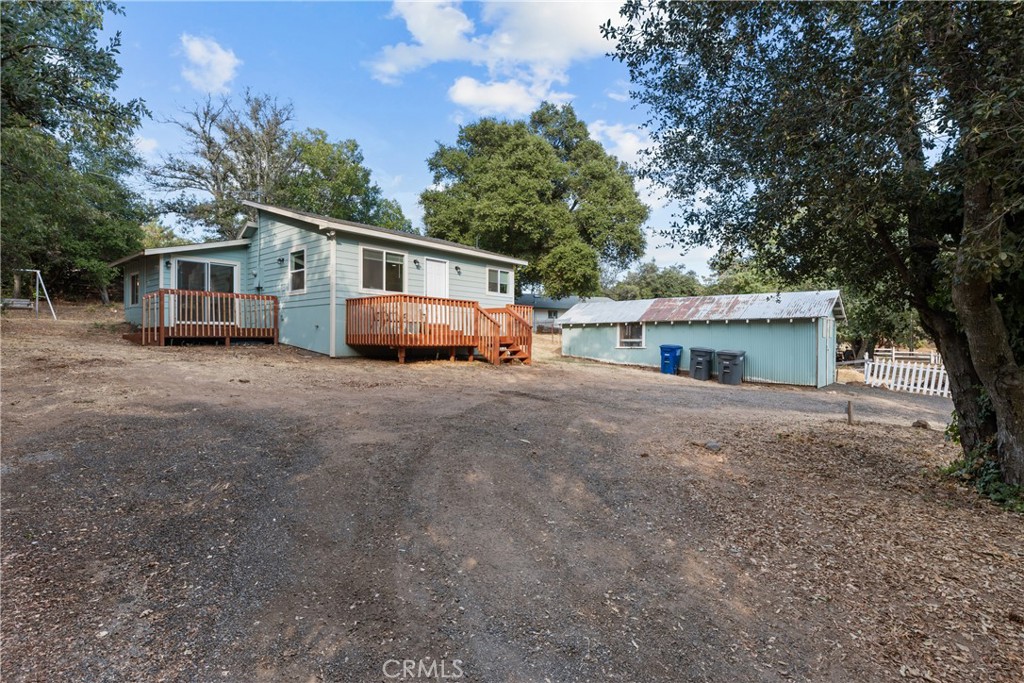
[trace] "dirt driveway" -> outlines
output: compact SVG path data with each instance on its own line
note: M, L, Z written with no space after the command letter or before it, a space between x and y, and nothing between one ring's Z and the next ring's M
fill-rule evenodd
M558 357L550 346L531 367L325 359L283 347L140 348L121 341L111 311L65 308L57 324L13 315L2 326L2 672L4 681L394 681L864 681L869 680L1010 681L1024 678L1024 547L1021 516L1000 511L934 475L956 453L941 437L950 402L851 387L817 390L756 386L728 387ZM854 400L860 425L845 425L846 401ZM920 418L937 429L910 428Z

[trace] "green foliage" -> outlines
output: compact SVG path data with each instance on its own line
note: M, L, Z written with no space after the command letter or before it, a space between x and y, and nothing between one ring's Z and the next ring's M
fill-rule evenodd
M115 4L104 2L9 2L0 13L2 68L0 83L3 134L0 138L0 193L3 202L2 263L6 283L16 268L40 268L52 292L68 292L85 286L104 289L114 275L107 263L140 247L139 223L148 214L146 204L123 181L139 164L131 143L132 135L146 111L140 99L121 104L113 96L121 71L116 62L120 37L114 36L105 47L98 44L104 11L120 12Z
M531 263L518 272L517 286L541 285L550 296L587 295L600 291L601 265L626 268L643 254L646 242L641 228L649 212L638 198L629 170L591 138L585 124L577 118L571 106L544 104L526 121L501 121L487 118L461 128L455 145L440 144L428 162L435 184L420 195L428 235L524 258Z
M385 198L380 187L372 181L370 170L363 165L364 157L356 141L351 139L332 143L324 130L311 129L293 135L290 143L294 151L297 161L295 169L283 179L280 189L273 193L273 203L304 210L323 215L413 233L411 222L405 217L399 204L394 200Z
M796 291L817 288L803 283L792 284L788 283L778 276L761 267L752 260L735 260L716 270L705 287L705 294L712 295L766 293L785 291Z
M142 247L146 249L153 248L181 246L192 244L192 240L186 238L178 235L173 228L160 224L157 220L152 220L142 225Z
M701 295L706 292L695 272L685 271L679 266L671 266L661 269L653 261L641 265L635 270L626 274L621 280L605 290L606 295L619 301L667 297L680 297Z
M0 18L0 55L3 77L0 87L3 128L33 126L62 140L89 140L102 148L125 146L146 110L142 101L137 99L122 104L114 96L121 70L116 60L120 45L120 34L115 34L104 47L98 42L105 12L119 14L123 11L112 1L66 1L38 2L12 1L4 3Z
M1005 476L1024 477L1024 418L1015 406L1024 405L1022 264L1024 258L1024 124L1019 105L1024 92L1024 3L711 3L628 0L618 25L605 24L603 33L617 43L613 54L627 65L641 105L651 112L652 147L640 175L664 186L681 208L669 235L684 246L719 245L727 252L752 254L758 263L791 283L809 280L844 283L854 296L892 305L871 327L892 329L910 307L944 354L955 358L951 384L958 407L970 405L982 385L994 396L996 420L980 420L965 410L970 443L982 442L999 424L1010 436L999 445Z
M1009 510L1024 514L1024 487L1011 485L1002 481L1000 465L993 452L992 443L976 448L964 451L962 456L942 469L943 474L961 483L971 486L982 495L990 499L997 504ZM955 410L945 431L946 438L956 444L960 445L960 416Z
M173 122L184 132L187 143L184 152L170 155L149 171L150 181L157 189L175 194L160 207L164 212L176 214L188 224L223 238L233 238L248 219L243 200L275 204L323 215L407 231L413 230L396 201L385 198L379 186L372 182L370 171L363 166L363 156L355 140L331 142L324 131L313 129L300 132L292 131L293 107L270 96L246 91L238 108L227 97L216 102L209 98Z

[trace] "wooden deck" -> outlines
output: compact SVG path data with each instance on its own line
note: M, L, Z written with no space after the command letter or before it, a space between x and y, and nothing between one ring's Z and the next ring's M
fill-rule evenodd
M484 309L477 301L462 300L402 294L365 297L346 300L346 344L358 348L388 348L397 350L399 362L404 362L407 349L446 349L453 361L459 350L465 350L471 359L478 353L495 365L514 360L529 364L532 356L532 307L511 305L501 308Z
M140 331L124 337L145 345L165 345L175 340L190 339L222 339L227 346L234 340L266 340L278 344L279 306L277 297L268 295L238 294L189 290L162 289L142 296L142 323Z

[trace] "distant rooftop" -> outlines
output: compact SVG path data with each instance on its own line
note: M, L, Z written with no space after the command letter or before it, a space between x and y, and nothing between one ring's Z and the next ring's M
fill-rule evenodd
M583 302L609 302L613 300L609 298L597 296L593 297L586 297L572 296L561 298L554 298L531 294L524 294L516 297L516 304L532 306L536 308L560 310L568 310L577 304Z

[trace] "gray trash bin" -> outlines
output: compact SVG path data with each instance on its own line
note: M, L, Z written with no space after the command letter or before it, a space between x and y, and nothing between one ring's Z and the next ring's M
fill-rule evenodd
M719 369L718 374L719 382L723 384L737 385L741 384L744 372L745 356L745 351L718 350L717 353Z
M689 373L691 378L705 381L710 379L715 353L713 349L701 347L692 347L690 350L690 358Z

